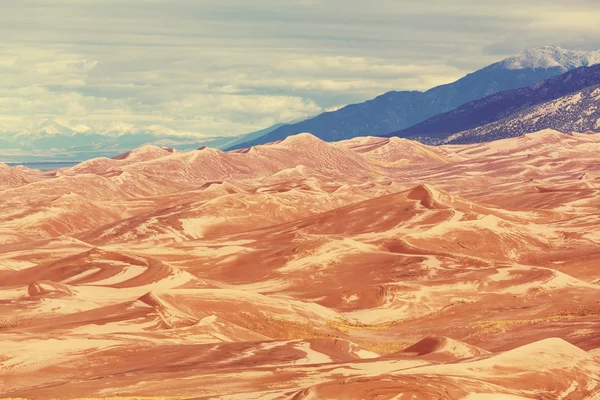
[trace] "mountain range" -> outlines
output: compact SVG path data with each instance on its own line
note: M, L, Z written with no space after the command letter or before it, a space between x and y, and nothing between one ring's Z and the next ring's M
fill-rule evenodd
M488 124L495 123L496 131L504 129L498 121L532 107L555 100L588 87L593 87L600 84L600 65L589 66L575 69L525 88L505 91L465 104L449 112L440 114L412 127L385 136L396 136L406 138L412 138L422 142L434 144L443 142L450 136L456 133L475 129ZM507 136L513 136L548 128L558 128L561 124L554 124L550 116L540 120L541 114L533 112L538 116L537 123L526 130L513 129L513 134ZM580 123L572 126L584 130L597 128L595 119L589 123ZM468 137L484 141L484 135L460 134L464 141ZM572 114L570 121L580 120L580 115ZM564 125L567 121L563 116L561 120ZM500 138L497 131L492 137ZM585 91L588 95L595 90ZM594 115L593 111L587 118ZM546 120L546 124L541 123Z
M452 110L461 105L506 90L522 88L558 75L575 68L592 65L600 62L600 51L586 52L564 49L552 46L548 46L525 51L517 56L505 59L466 76L453 83L436 87L425 92L413 91L392 91L363 103L350 105L333 112L324 113L296 124L288 124L274 130L259 138L232 146L227 149L242 148L280 140L290 135L305 132L309 132L326 141L334 141L367 135L382 136L412 126L438 114Z
M562 132L583 132L600 130L600 84L598 84L556 99L526 109L494 122L448 136L443 142L449 144L462 144L484 142L514 137L545 129L551 129Z
M281 140L291 135L308 132L325 141L336 141L362 136L396 136L416 139L429 144L482 141L492 138L509 137L546 128L598 129L593 112L594 97L589 97L593 90L581 94L588 100L579 103L589 114L582 123L578 116L562 113L559 121L550 116L540 116L541 109L524 112L529 108L553 101L600 83L600 51L586 52L547 46L524 52L486 67L452 83L436 87L425 92L415 91L392 91L362 103L349 105L338 110L284 124L279 124L254 132L237 136L202 137L190 132L179 132L161 125L140 126L127 123L65 125L51 119L31 119L7 126L0 126L0 161L9 162L46 161L79 161L97 157L110 157L144 145L167 147L186 151L205 146L229 151ZM504 133L501 121L514 115L516 119L511 121L510 129ZM525 115L538 115L534 123Z
M61 161L80 161L98 157L110 157L144 145L151 145L174 148L185 151L205 146L216 148L222 148L260 137L284 124L279 124L251 133L231 137L202 137L190 132L180 132L161 125L144 126L125 123L114 123L103 125L80 125L70 127L48 118L26 120L7 126L0 126L0 161L10 162Z

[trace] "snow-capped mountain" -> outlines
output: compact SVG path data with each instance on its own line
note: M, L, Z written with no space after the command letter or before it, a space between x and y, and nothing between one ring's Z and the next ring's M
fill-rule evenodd
M519 136L528 133L536 132L545 129L551 129L566 133L573 132L600 131L600 85L596 85L542 104L531 107L498 121L473 129L457 133L444 140L445 144L461 144L485 142Z
M501 61L470 74L453 83L436 87L425 92L415 91L392 91L364 103L349 105L333 112L327 112L299 123L286 125L254 140L231 147L230 149L247 147L283 139L288 136L304 132L309 132L326 141L334 141L352 138L357 136L384 135L410 127L436 115L452 110L463 104L506 90L522 88L561 74L567 70L600 62L600 52L586 52L562 49L557 47L541 47Z
M73 121L60 123L50 118L33 118L0 125L0 162L47 161L80 161L96 157L112 157L144 145L151 145L174 148L180 150L191 150L204 146L222 148L263 135L271 130L278 128L281 124L259 131L232 137L202 137L195 133L178 131L158 124L148 125L137 125L125 122L98 123L93 121Z
M152 134L156 136L165 137L163 136L174 137L202 138L201 136L192 132L178 131L163 125L156 124L148 125L137 125L125 122L109 122L111 123L99 124L94 124L90 130L108 136L118 136L130 134L138 134L143 133Z
M504 91L463 105L451 111L437 115L423 122L398 132L383 135L388 137L395 136L417 140L431 144L441 143L450 136L456 133L469 130L495 122L533 106L557 99L571 93L574 93L588 87L600 84L600 65L594 65L589 67L583 67L572 70L525 88Z
M385 135L411 126L411 132L403 132L402 137L413 137L421 135L434 135L438 141L458 132L494 122L530 106L544 102L583 88L583 81L574 80L579 86L568 83L561 89L542 89L534 93L532 99L511 104L511 99L500 97L501 108L497 104L474 110L478 115L474 117L470 114L455 115L455 120L452 124L442 123L435 129L435 117L444 121L446 112L464 111L460 106L505 91L524 88L578 67L600 63L600 51L588 52L569 50L549 46L527 51L472 73L453 83L436 87L425 92L413 91L399 91L389 92L363 103L351 105L307 119L273 126L262 130L236 137L203 138L194 133L178 131L162 125L138 125L125 122L103 122L80 120L68 121L48 119L30 119L0 126L0 161L15 161L55 158L77 160L106 155L112 156L146 144L173 147L180 150L188 150L205 145L223 149L236 149L279 140L298 133L309 132L326 141L335 141L360 136ZM587 81L586 86L594 85L595 81Z
M76 133L76 131L51 119L45 118L43 119L34 118L30 119L25 119L12 124L6 124L3 127L4 131L8 129L21 137L31 137L29 138L38 137L60 135L70 136Z
M566 49L554 46L546 46L538 48L527 50L514 57L506 59L499 64L506 69L521 69L530 68L537 69L541 68L545 69L557 67L564 71L585 66L589 66L600 63L600 51L595 51L589 52Z
M10 123L6 123L0 126L0 132L12 132L18 136L23 140L47 136L55 136L57 135L70 136L81 134L96 134L105 136L114 137L130 134L141 134L139 133L151 134L162 137L167 136L172 136L194 138L200 138L200 135L190 132L180 132L162 125L155 124L149 125L137 125L125 122L116 121L107 123L99 123L75 121L68 123L61 123L49 118L30 118Z

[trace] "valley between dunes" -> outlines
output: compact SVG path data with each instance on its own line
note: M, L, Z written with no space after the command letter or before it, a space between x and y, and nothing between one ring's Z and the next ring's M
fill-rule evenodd
M99 398L230 399L600 399L600 135L546 131L489 143L432 147L403 139L364 137L329 144L309 134L296 135L279 142L226 153L208 147L185 153L146 145L119 157L89 160L73 167L47 172L0 165L0 398L53 399Z

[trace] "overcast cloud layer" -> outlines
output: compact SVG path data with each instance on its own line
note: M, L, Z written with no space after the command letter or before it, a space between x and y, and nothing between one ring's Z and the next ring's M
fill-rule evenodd
M595 0L494 1L446 0L409 1L389 0L192 0L19 0L0 3L0 124L31 117L48 117L71 124L122 121L138 124L159 124L204 135L236 135L370 98L390 90L423 90L447 82L527 48L550 45L589 50L600 49L600 8Z

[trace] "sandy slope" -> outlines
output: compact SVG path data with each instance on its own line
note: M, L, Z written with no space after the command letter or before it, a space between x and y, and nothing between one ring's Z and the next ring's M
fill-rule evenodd
M113 159L94 159L75 167L43 173L0 164L0 396L36 399L129 398L332 399L600 399L600 161L600 136L544 131L522 137L477 145L430 147L405 140L368 137L328 144L306 133L279 142L227 153L205 148L186 153L146 146Z

